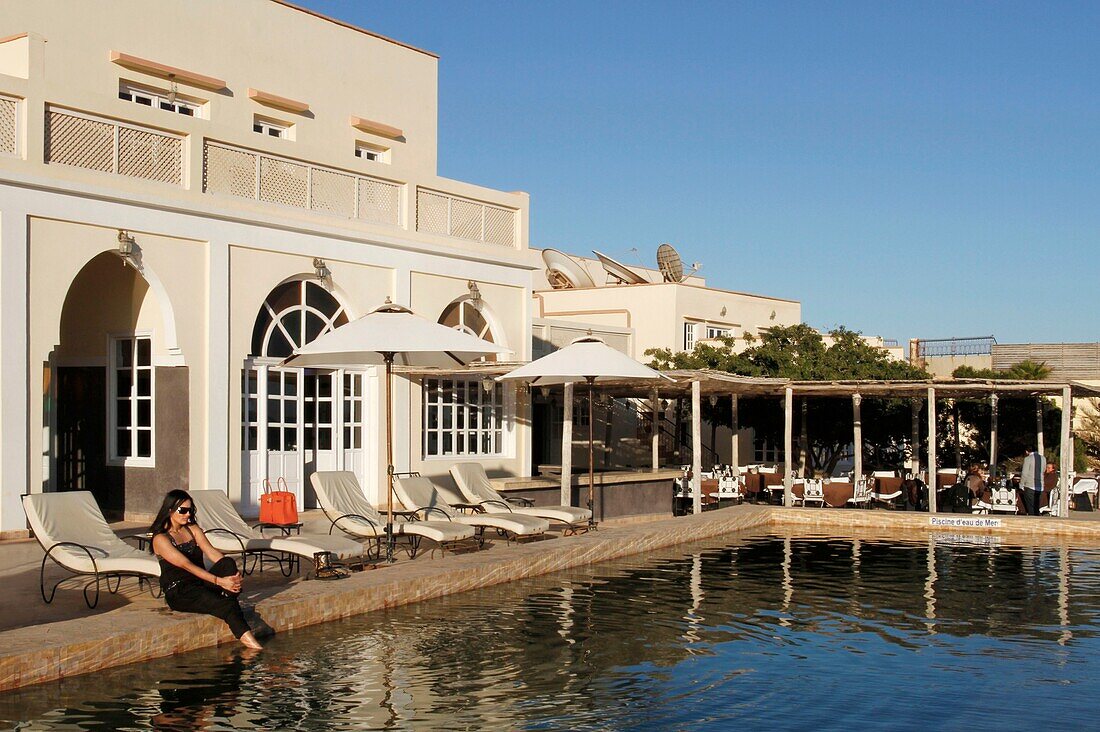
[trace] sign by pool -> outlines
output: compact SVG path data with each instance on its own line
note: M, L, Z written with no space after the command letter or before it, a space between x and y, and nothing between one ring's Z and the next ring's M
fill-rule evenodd
M930 525L933 527L952 528L998 528L1002 527L1002 519L979 516L930 516Z

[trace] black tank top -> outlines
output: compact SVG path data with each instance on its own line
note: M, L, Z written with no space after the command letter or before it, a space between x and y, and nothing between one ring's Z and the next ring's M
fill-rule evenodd
M201 580L192 573L169 562L160 557L159 562L161 571L160 582L163 591L168 592L185 583L201 584ZM177 544L166 531L165 534L176 549L182 553L193 564L200 567L204 567L202 551L198 546L189 527L185 527L192 538L181 544Z

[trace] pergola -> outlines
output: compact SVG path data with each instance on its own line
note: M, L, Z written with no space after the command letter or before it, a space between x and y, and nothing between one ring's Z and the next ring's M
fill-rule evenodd
M658 385L624 382L603 385L604 392L617 396L652 400L654 419L659 415L659 398L692 398L693 512L701 512L701 404L703 395L730 396L733 437L731 463L739 464L737 437L738 429L738 397L743 396L770 396L784 400L784 505L790 505L793 480L793 401L795 396L846 397L852 400L853 418L854 469L856 481L863 476L861 404L863 396L911 399L913 404L913 445L919 444L919 413L922 399L927 401L929 508L931 513L937 512L935 484L937 457L936 398L989 398L992 409L990 465L997 463L997 403L1002 396L1038 398L1052 396L1062 398L1060 488L1061 516L1068 512L1069 474L1072 470L1071 404L1074 397L1100 397L1100 389L1080 382L985 380L973 379L899 381L863 380L839 381L799 381L777 378L743 377L713 370L676 370L663 372L673 380ZM1037 406L1036 420L1040 451L1043 443L1042 407ZM658 468L657 435L653 430L653 468ZM915 473L920 469L915 449L911 469Z
M659 437L660 399L665 398L691 398L692 432L693 513L701 513L702 433L702 396L731 397L731 416L733 431L731 463L738 466L738 397L771 397L782 400L784 412L784 506L792 504L793 466L793 403L796 396L851 398L853 413L854 471L856 481L863 476L861 406L862 397L911 399L913 407L912 437L914 447L920 442L919 414L922 401L927 401L929 511L937 512L935 482L937 463L936 399L989 398L992 410L990 466L997 463L997 416L1000 397L1061 397L1063 406L1060 435L1060 516L1068 514L1069 474L1072 470L1071 406L1073 397L1100 397L1100 388L1076 381L1023 381L968 379L898 381L868 380L826 381L799 381L781 378L738 376L716 370L673 370L661 372L670 379L656 384L651 380L626 380L601 383L597 388L609 396L650 401L654 427L651 431L652 470L659 470ZM572 469L573 385L565 384L561 486L563 503L570 503ZM394 369L412 376L461 375L467 378L490 378L513 369L515 364L483 363L446 371L430 369ZM1036 424L1040 451L1043 443L1042 408L1037 405ZM919 470L918 452L915 448L910 468L915 475Z

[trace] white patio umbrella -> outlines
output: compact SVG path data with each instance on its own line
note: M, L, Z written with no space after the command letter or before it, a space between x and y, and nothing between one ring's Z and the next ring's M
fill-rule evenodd
M394 363L407 366L438 368L463 366L485 355L503 353L508 350L472 335L420 317L407 308L393 303L387 297L386 302L368 314L331 331L300 348L283 362L286 366L324 368L385 364L386 371L387 508L388 558L392 560L393 487L392 400Z
M608 346L600 339L590 334L574 340L567 346L497 378L497 380L523 380L533 385L555 385L582 382L588 383L588 411L589 415L588 446L589 477L588 508L594 512L593 401L593 389L596 382L629 379L667 379L669 378Z

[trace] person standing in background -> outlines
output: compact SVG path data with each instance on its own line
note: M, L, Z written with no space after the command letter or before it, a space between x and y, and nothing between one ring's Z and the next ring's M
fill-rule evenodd
M1022 493L1027 515L1039 515L1040 500L1043 488L1043 478L1045 462L1045 458L1034 449L1029 449L1024 458L1021 470L1020 488Z

